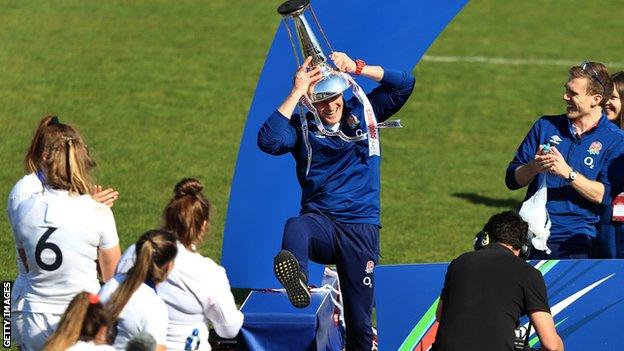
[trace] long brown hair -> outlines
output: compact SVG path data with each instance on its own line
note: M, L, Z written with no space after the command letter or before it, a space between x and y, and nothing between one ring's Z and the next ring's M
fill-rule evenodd
M45 147L46 156L43 162L44 184L54 189L67 190L72 193L81 195L90 194L93 187L93 182L90 173L91 169L95 167L95 162L91 157L85 142L81 135L71 125L60 124L55 127L58 128L58 132L54 134Z
M620 97L620 100L622 107L618 116L617 117L620 123L620 128L624 129L624 75L624 71L620 71L615 73L610 77L612 78L615 90L617 91Z
M136 243L136 260L134 266L129 270L125 279L111 297L106 306L113 320L117 320L121 312L134 292L145 282L149 280L156 284L160 283L166 279L169 272L167 268L168 263L174 260L177 254L176 238L175 234L165 230L152 230L143 234Z
M65 311L55 332L46 342L44 346L44 351L56 351L65 350L80 340L88 342L94 340L102 327L110 328L110 319L107 312L99 301L98 296L84 291L75 296L70 303Z
M174 196L168 203L163 212L163 216L164 228L175 233L178 239L185 247L190 248L199 242L203 231L205 230L204 223L209 224L210 220L210 202L202 192L204 186L199 180L192 178L184 178L175 185L174 192Z
M51 115L46 115L40 120L25 156L24 161L24 167L27 173L41 171L43 158L45 148L54 134L59 131L57 127L60 123L58 117Z

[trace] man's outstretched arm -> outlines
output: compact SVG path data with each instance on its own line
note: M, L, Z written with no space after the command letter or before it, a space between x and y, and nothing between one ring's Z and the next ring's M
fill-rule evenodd
M399 110L406 102L413 90L415 82L414 78L409 72L390 69L385 69L380 66L366 65L361 68L360 75L380 83L381 84L367 95L374 110L378 122L382 122L386 120ZM332 53L331 58L338 69L343 72L352 74L356 73L357 65L346 53L337 52Z
M546 351L564 351L563 341L557 333L555 327L553 319L550 313L543 311L534 311L529 313L529 317L539 337L542 349Z

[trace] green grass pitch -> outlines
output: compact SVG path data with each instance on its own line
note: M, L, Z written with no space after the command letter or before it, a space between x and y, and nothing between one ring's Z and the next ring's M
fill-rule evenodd
M99 184L115 186L122 194L114 209L118 230L124 248L144 231L159 225L161 210L170 196L174 184L184 176L199 177L217 210L211 233L201 251L218 261L220 257L224 219L241 134L262 65L281 16L275 12L280 1L219 0L143 1L40 1L8 0L0 3L0 158L0 211L5 212L7 193L23 174L22 159L37 120L46 113L58 114L62 120L76 125L83 132L98 163L96 175ZM414 94L398 116L407 128L384 135L382 175L382 263L402 263L448 261L472 246L472 238L491 214L518 205L525 191L510 192L504 186L504 169L533 121L542 114L561 113L564 109L561 97L568 67L554 64L500 64L422 60L415 69L417 84ZM435 56L580 61L587 59L616 63L611 70L623 70L621 25L622 1L585 1L575 0L529 1L475 0L468 4L426 53ZM5 214L0 217L0 273L4 281L15 278L14 242Z

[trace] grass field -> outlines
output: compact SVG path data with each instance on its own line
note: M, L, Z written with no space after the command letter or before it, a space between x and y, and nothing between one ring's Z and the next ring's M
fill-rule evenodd
M38 118L50 112L59 115L62 121L77 125L85 136L98 163L96 174L99 183L116 187L122 193L114 211L123 247L131 243L139 234L158 225L160 213L176 181L188 175L201 179L218 211L212 234L201 251L219 261L228 195L242 129L268 48L280 19L275 10L280 1L80 1L74 0L41 2L12 0L0 2L0 119L2 142L0 146L0 198L5 200L11 187L23 174L22 159ZM415 69L417 87L407 106L399 114L407 128L385 139L382 184L382 263L446 261L471 247L473 236L492 213L517 205L525 192L509 192L504 185L504 170L522 138L538 115L563 112L562 94L568 66L541 64L512 65L482 63L421 61ZM477 1L471 1L428 51L428 56L478 56L515 59L622 62L621 1ZM0 273L4 281L15 276L13 241L5 214L0 217ZM7 210L2 199L0 210Z

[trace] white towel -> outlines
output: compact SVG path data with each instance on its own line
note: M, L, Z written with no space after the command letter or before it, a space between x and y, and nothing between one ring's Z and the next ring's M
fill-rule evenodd
M551 223L548 212L546 208L547 196L546 176L542 174L542 180L539 188L533 196L524 202L520 210L519 215L529 224L529 235L532 236L531 242L532 242L534 248L545 252L549 255L551 251L546 244L550 234Z

